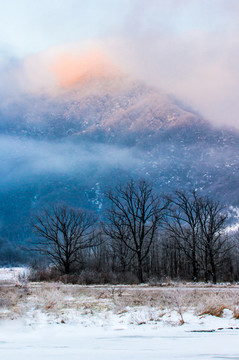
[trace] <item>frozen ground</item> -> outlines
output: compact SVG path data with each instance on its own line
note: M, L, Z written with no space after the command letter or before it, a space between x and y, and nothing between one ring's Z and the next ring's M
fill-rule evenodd
M0 276L0 360L42 359L47 360L79 359L114 360L135 359L139 360L168 359L239 359L239 286L223 285L213 287L189 284L175 284L168 286L92 286L68 285L56 283L47 284L27 283L27 276L13 270L14 275L10 281L8 276Z
M12 267L10 268L0 268L0 284L18 284L25 280L28 277L29 273L29 269L24 267Z
M64 360L68 359L75 360L83 359L92 360L122 360L129 359L133 360L174 359L180 360L193 359L239 359L239 330L222 330L210 333L200 332L196 333L190 331L189 327L174 327L152 328L147 326L137 327L131 327L124 329L98 327L92 324L89 328L81 325L74 325L56 324L30 327L20 322L14 322L13 324L6 323L1 325L0 348L0 358L3 360L23 360L27 359L42 360Z

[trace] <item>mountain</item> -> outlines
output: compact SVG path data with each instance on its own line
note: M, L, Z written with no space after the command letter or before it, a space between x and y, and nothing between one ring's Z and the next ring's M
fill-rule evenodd
M67 82L56 91L49 93L23 94L17 98L7 98L3 96L0 100L0 152L2 176L0 180L0 225L1 237L9 246L13 243L17 246L25 242L32 234L30 225L32 216L44 206L59 202L90 209L100 214L105 205L103 193L106 189L118 183L124 183L131 178L137 179L141 177L152 182L160 193L167 193L177 189L197 189L202 192L220 200L227 205L239 206L238 178L239 170L239 132L234 130L214 128L201 116L177 99L112 69L98 67L94 73L87 71L72 82ZM13 263L16 256L13 250L10 257L9 261Z
M16 102L8 102L7 106L1 103L1 132L52 138L69 137L73 136L96 138L101 141L99 134L108 140L116 135L125 138L142 133L152 135L158 134L160 130L167 129L185 124L198 124L202 121L198 115L178 102L178 101L156 89L147 86L143 83L122 75L116 76L110 76L89 78L82 83L82 80L70 87L64 88L53 95L29 96L20 97Z

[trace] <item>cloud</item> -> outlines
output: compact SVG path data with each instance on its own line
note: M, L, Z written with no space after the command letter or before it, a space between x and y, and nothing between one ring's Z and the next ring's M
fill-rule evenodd
M133 148L129 149L125 147L119 147L111 145L97 144L61 141L57 142L51 141L42 141L30 139L22 139L12 136L0 135L0 161L2 165L2 175L0 181L1 186L11 187L15 185L19 185L24 182L31 181L31 178L44 175L73 176L82 176L79 174L86 173L96 172L100 173L106 170L118 168L128 170L138 165L141 156L139 151L135 152Z
M169 35L159 39L148 40L143 44L141 39L135 40L122 41L120 46L112 45L113 51L124 66L125 71L129 73L133 76L176 96L203 114L205 118L217 124L229 124L239 127L238 115L239 111L239 104L237 100L237 95L239 91L239 69L237 61L239 54L239 37L227 39L220 38L213 36L208 37L201 34L192 34L189 36Z
M178 1L170 0L166 2L152 0L146 3L142 0L137 3L127 19L117 40L109 40L109 45L119 62L124 66L125 70L137 78L140 78L148 83L176 96L193 107L214 124L221 124L239 127L238 115L239 111L239 104L237 100L237 95L239 91L239 68L237 59L239 55L239 14L238 1L190 1L186 0Z
M101 41L96 42L88 42L73 44L66 44L59 46L55 46L44 51L36 54L29 55L22 59L5 59L0 68L1 81L0 86L0 95L10 98L14 101L16 97L24 95L40 95L44 94L53 95L64 89L73 86L77 83L78 86L83 85L86 81L96 78L103 80L105 76L111 77L120 75L120 69L111 57L108 49L102 45Z
M95 45L84 51L83 52L78 49L72 49L68 50L64 48L54 52L49 60L48 68L53 75L59 87L70 87L76 84L83 83L88 80L92 78L97 78L102 80L106 75L110 76L114 76L119 71L114 64L112 59L107 55L101 49Z
M207 119L218 125L224 124L239 127L238 115L239 111L239 105L237 97L239 90L239 68L237 60L239 56L239 8L238 1L216 0L209 1L205 0L139 0L130 2L130 6L120 7L118 2L113 6L111 1L104 0L97 9L97 1L90 1L88 5L82 7L81 19L84 15L91 16L89 28L98 29L98 39L90 40L86 38L77 42L77 28L73 34L73 29L67 27L67 43L55 46L49 49L26 57L22 61L11 59L6 67L6 61L2 62L0 92L10 99L23 93L54 93L59 85L64 86L73 84L88 73L98 74L101 68L118 68L130 75L177 97L199 112ZM66 26L70 21L70 15L75 5L71 1L68 10L64 6ZM81 4L77 2L77 10L81 8ZM88 21L84 21L85 27Z

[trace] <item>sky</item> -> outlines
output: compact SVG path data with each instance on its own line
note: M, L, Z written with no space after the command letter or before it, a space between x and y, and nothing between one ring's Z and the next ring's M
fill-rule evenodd
M22 83L20 87L25 86L29 91L33 91L32 83L42 87L50 84L47 69L56 63L52 59L62 53L67 54L66 67L90 62L101 51L107 58L112 58L114 63L124 72L164 91L174 95L200 112L203 116L217 125L226 125L239 127L238 115L239 111L238 95L239 91L239 0L86 0L0 0L0 95L4 88L13 97L20 90L16 84ZM86 48L88 55L81 60ZM65 65L58 64L60 69Z

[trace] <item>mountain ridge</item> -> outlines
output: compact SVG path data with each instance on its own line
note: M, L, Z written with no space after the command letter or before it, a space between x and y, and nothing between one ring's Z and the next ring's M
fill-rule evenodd
M30 226L32 216L46 206L57 203L66 203L75 207L84 207L96 212L100 215L106 206L103 195L104 191L120 183L124 184L131 179L143 178L153 184L156 191L161 194L181 190L197 189L201 193L223 202L227 206L239 207L238 179L239 169L239 131L214 127L201 116L183 104L178 100L142 83L123 76L115 78L96 79L66 88L53 96L45 94L20 97L18 101L0 98L0 160L2 165L2 176L0 180L0 229L2 236L14 244L24 244L26 239L33 236Z
M2 117L10 118L14 126L14 117L18 117L18 122L16 125L17 131L28 131L30 135L38 131L44 136L50 131L54 136L54 128L56 136L66 137L70 135L80 136L93 134L100 130L106 134L123 133L127 136L127 133L157 132L164 128L169 128L180 125L201 123L203 120L194 112L187 110L179 105L174 100L157 89L147 86L143 83L123 76L112 79L89 81L83 85L77 87L76 83L72 88L65 89L55 96L39 96L21 98L19 102L12 103L2 111ZM57 130L62 126L62 132L57 134Z

